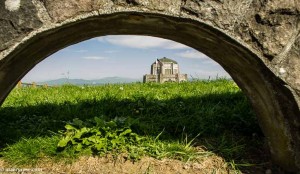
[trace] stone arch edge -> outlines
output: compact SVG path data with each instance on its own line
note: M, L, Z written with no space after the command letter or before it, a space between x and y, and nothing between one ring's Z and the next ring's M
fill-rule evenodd
M49 26L45 26L32 33L25 38L18 44L16 45L8 51L1 55L2 59L0 61L1 64L0 69L0 74L2 69L2 68L14 61L13 59L15 54L16 56L24 48L29 47L30 43L34 42L34 39L38 39L42 35L45 33L52 33L52 30L58 30L65 26L70 25L79 20L84 20L95 17L103 16L107 15L107 16L119 14L128 14L147 15L151 15L169 18L177 18L181 20L190 20L190 22L196 22L200 23L199 25L216 30L212 32L220 32L226 39L230 40L230 44L237 45L244 47L244 49L248 50L247 52L253 56L257 57L257 61L261 62L258 64L265 64L267 63L262 61L265 60L262 58L250 48L246 46L240 41L235 39L225 32L214 27L201 21L188 18L177 17L159 13L148 13L144 11L140 12L129 10L131 11L113 12L114 13L101 14L93 12L78 16L61 23L51 24L49 28ZM275 84L281 84L281 87L286 85L284 81L278 79L274 79L275 75L270 70L267 74L273 79L278 82ZM295 113L291 113L292 115L297 114L296 104L293 108ZM17 82L16 80L9 88L12 89ZM300 156L298 151L298 154L294 156L299 164L299 159L295 156ZM291 93L288 95L292 94L290 90L286 89L285 91ZM4 59L2 58L7 57L11 59ZM298 148L297 147L291 147L291 149ZM284 111L289 113L292 111ZM291 130L286 131L291 133ZM275 94L276 98L279 97ZM42 61L45 58L41 58ZM297 142L296 145L300 145ZM298 163L298 169L300 166ZM5 62L2 64L3 60ZM25 74L20 75L24 76ZM299 107L298 112L299 114ZM1 73L0 76L1 79ZM60 48L55 51L60 49ZM26 73L28 72L23 72Z

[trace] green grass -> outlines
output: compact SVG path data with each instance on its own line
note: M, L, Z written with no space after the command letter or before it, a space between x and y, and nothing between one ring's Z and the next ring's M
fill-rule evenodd
M80 155L87 154L87 151L78 152L70 142L64 150L58 150L57 144L66 134L65 125L77 125L78 130L83 127L100 129L93 122L95 116L106 122L114 120L123 120L126 124L119 126L118 129L128 128L139 137L145 139L135 146L132 144L131 149L125 149L129 156L137 159L144 155L160 158L173 158L185 161L194 160L202 156L209 155L213 152L222 156L231 164L245 164L252 163L253 159L248 159L250 153L255 149L261 146L261 132L254 114L246 98L235 84L231 81L221 79L214 81L202 81L182 83L172 83L158 84L150 83L144 84L140 83L132 84L107 85L94 87L88 86L81 87L70 85L52 88L32 88L14 89L8 97L0 109L0 140L1 154L5 160L16 164L33 163L42 158L58 159L63 158L74 158ZM209 150L205 153L198 153L193 146L202 144ZM256 139L252 138L254 134L258 135ZM114 149L106 152L113 153Z

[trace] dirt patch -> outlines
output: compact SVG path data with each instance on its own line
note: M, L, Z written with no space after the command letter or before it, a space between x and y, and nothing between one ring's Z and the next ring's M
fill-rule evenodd
M140 174L196 174L217 173L215 174L231 173L227 165L221 157L215 156L211 156L197 162L188 162L186 163L181 161L168 159L158 160L153 158L147 157L142 158L139 162L133 162L128 160L120 159L114 159L111 157L82 157L72 163L64 162L40 162L33 166L24 166L16 168L7 164L3 161L0 161L0 170L2 170L2 173L9 173L9 174L21 172L23 169L23 173L32 173L36 174L53 173L83 174L89 173L90 174ZM4 171L9 169L11 171ZM14 169L20 171L13 171Z

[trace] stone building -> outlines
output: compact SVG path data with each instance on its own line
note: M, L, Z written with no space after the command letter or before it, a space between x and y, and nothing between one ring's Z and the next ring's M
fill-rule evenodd
M187 74L180 74L179 67L178 63L175 61L171 59L164 57L165 58L157 59L151 66L151 74L148 74L144 75L143 80L144 84L146 82L157 82L161 83L168 82L178 82L187 81Z

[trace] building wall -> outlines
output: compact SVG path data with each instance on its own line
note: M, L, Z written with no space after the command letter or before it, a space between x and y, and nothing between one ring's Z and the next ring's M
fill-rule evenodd
M155 63L154 62L151 66L151 73L152 75L161 74L175 74L179 73L179 68L178 64L170 63L166 63L158 62L157 64Z
M170 74L172 75L161 74L157 75L147 74L148 75L144 75L143 81L144 83L147 82L157 82L161 83L168 82L180 82L187 81L187 74Z
M168 82L178 82L187 81L187 74L179 74L179 65L177 64L172 63L168 62L160 62L158 61L157 63L153 63L151 66L151 74L144 75L143 80L144 84L146 82L157 82L161 83Z

